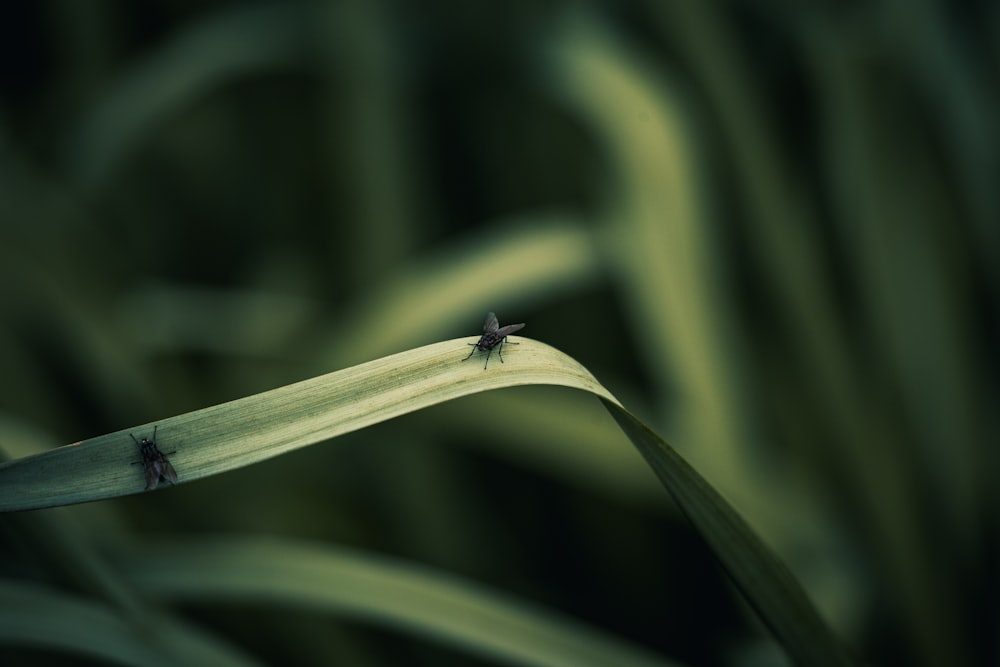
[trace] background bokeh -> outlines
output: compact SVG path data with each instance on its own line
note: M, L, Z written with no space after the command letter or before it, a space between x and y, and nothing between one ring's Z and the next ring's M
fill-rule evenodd
M576 358L669 441L734 504L789 565L829 622L864 662L932 666L1000 663L996 418L1000 144L997 140L1000 9L986 2L569 1L486 3L347 0L327 3L143 2L21 2L0 9L0 446L8 459L247 395L437 340L479 333L486 310ZM118 540L225 534L286 535L411 559L556 609L690 665L780 665L784 659L599 403L564 390L525 388L466 398L195 485L62 511L96 549ZM378 627L304 611L207 605L170 610L271 664L476 664L467 655ZM0 519L0 576L73 591L72 566L46 550L44 511ZM64 662L66 654L5 645L6 664Z

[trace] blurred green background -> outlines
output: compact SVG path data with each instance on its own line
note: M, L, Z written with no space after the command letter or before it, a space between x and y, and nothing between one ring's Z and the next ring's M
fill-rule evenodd
M1000 9L987 2L584 1L247 3L70 1L8 4L0 12L0 447L8 459L247 395L434 341L479 333L486 310L575 357L668 440L735 505L787 563L830 623L864 663L930 665L1000 664L996 418L1000 149L997 139ZM113 502L0 517L0 577L82 595L91 594L60 539L101 554L122 542L236 534L274 535L366 550L426 564L561 612L690 665L782 665L783 657L598 402L565 390L525 387L464 399L211 480ZM306 609L218 603L173 606L168 612L270 664L484 664L451 647ZM5 664L88 662L82 657L15 641L0 648Z

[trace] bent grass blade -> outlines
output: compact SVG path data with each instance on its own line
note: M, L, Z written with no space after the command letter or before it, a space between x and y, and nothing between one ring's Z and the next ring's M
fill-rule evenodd
M465 341L457 339L425 346L231 402L160 420L183 459L185 475L178 485L243 467L426 407L482 391L529 384L568 386L599 397L717 556L731 578L796 663L806 665L851 665L843 646L828 629L802 589L784 565L725 500L663 440L629 412L578 362L546 344L523 338L516 372L485 373L454 362L454 350ZM25 510L99 500L140 492L123 459L133 446L124 436L131 431L145 432L153 427L143 425L0 464L0 511Z

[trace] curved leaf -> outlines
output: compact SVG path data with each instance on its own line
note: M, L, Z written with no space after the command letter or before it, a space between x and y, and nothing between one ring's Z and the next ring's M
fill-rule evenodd
M795 579L735 510L663 440L627 411L585 368L568 356L541 342L519 338L517 347L505 347L505 363L492 362L485 370L478 355L463 363L471 339L456 339L425 346L263 393L157 422L157 443L177 470L179 484L242 467L419 409L481 391L528 384L564 385L597 395L656 472L658 477L705 539L741 591L796 662L805 665L849 665L844 649L830 632ZM129 432L139 438L151 436L154 425L150 424L102 436L37 455L0 464L0 511L21 510L90 501L141 492L145 486L141 466L128 465L139 457Z

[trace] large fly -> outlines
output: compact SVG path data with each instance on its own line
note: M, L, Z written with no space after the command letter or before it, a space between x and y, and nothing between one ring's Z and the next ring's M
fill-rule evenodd
M503 364L502 349L507 336L525 327L524 323L513 324L500 327L495 313L489 311L483 326L483 333L478 342L468 344L473 346L473 350L462 361L469 359L477 350L487 352L486 362L484 364L484 371L487 367L493 349L497 347L498 355Z
M132 463L136 464L143 463L146 483L146 490L152 490L156 488L161 480L174 484L178 478L176 472L164 453L158 449L155 438L157 426L154 426L153 438L148 439L143 437L140 442L130 433L133 440L139 448L142 460Z

